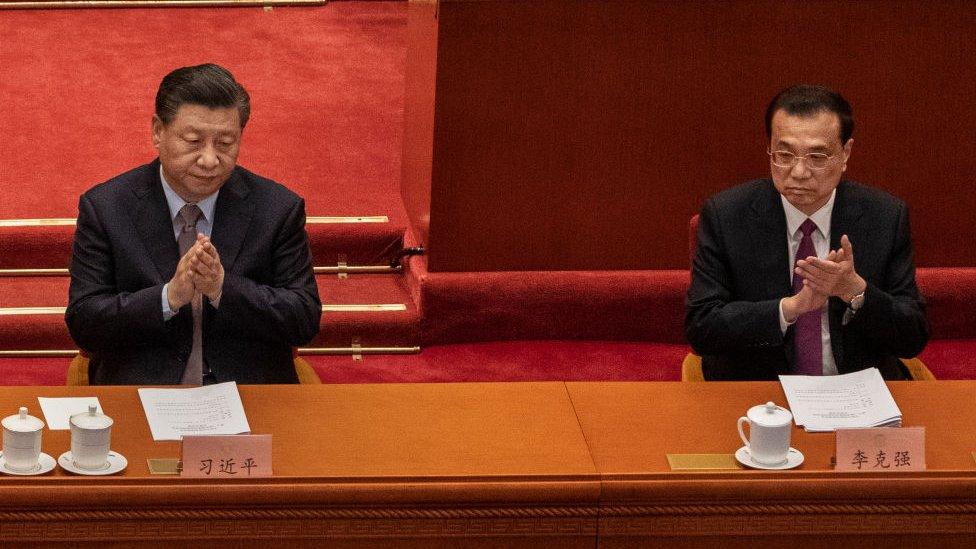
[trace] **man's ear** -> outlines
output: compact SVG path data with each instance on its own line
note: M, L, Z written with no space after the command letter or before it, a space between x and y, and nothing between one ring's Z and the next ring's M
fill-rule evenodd
M848 161L850 157L852 149L854 139L850 137L843 147L843 156L844 154L843 162L843 170L841 171L846 171Z
M164 129L165 125L157 115L153 115L151 123L151 130L153 146L158 149L162 140L162 133Z

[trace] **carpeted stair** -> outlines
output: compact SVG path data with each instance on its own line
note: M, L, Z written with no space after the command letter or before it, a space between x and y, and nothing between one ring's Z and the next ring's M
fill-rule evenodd
M307 346L313 349L321 347L342 348L357 345L373 347L412 347L419 344L419 313L400 274L355 274L340 278L338 274L316 275L323 307L319 335ZM67 304L69 278L65 276L0 276L0 351L69 351L77 349L68 332L64 320L64 309Z

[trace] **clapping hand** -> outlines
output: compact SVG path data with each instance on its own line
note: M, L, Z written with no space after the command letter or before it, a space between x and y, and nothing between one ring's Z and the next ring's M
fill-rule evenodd
M847 235L841 235L841 249L831 251L826 258L822 259L811 257L797 261L795 272L804 278L804 287L811 287L816 293L826 296L836 296L848 302L855 296L863 292L866 286L866 281L858 275L854 268L854 255L852 245Z
M197 234L197 243L185 254L190 257L189 262L190 276L195 290L206 296L212 301L218 300L222 292L224 272L219 255L216 249L208 237L202 234Z

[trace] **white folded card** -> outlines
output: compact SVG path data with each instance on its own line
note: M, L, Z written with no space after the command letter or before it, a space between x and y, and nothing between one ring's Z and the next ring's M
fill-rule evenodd
M224 435L246 433L250 430L235 381L212 385L192 388L161 389L153 388L140 388L138 391L154 440L158 441L181 440L183 435Z
M98 413L103 413L97 397L38 397L39 404L44 415L47 427L52 430L69 430L69 420L72 415L88 412L89 405L95 405L97 409Z

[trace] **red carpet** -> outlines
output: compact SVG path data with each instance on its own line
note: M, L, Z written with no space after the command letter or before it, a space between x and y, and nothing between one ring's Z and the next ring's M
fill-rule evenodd
M252 94L252 112L239 163L286 185L306 197L309 215L351 216L388 215L395 226L405 227L405 216L399 199L406 14L406 2L335 2L322 7L261 9L255 8L179 9L5 10L0 21L0 214L4 218L75 217L78 195L90 186L155 157L149 132L154 93L162 77L172 68L211 61L227 66Z
M324 383L439 382L520 381L611 381L680 381L681 363L689 349L686 345L666 345L642 343L570 341L519 341L435 346L426 348L419 355L364 356L362 361L353 361L349 356L321 356L305 357L315 369Z
M0 360L0 385L9 386L21 385L30 386L62 386L66 384L68 366L71 362L71 358L5 358ZM32 406L36 403L22 403L25 405Z
M404 276L397 274L371 274L367 275L354 275L342 280L335 275L321 275L316 277L323 305L347 305L381 304L405 305L407 310L399 311L355 312L345 311L334 312L324 311L320 322L320 332L308 346L313 347L349 347L355 342L368 347L412 347L420 344L420 314L410 295Z

